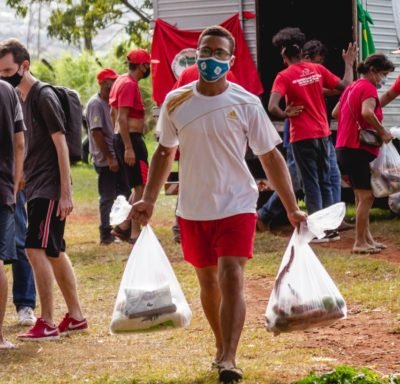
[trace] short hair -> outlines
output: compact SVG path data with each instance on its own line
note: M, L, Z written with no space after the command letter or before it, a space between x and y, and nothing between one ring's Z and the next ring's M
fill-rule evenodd
M303 56L307 56L312 60L317 56L319 55L325 57L327 53L327 49L323 43L321 41L317 40L308 40L304 45L302 50L303 52Z
M301 51L306 39L305 34L297 27L287 27L282 29L274 35L272 40L272 44L282 50L283 49L286 56L290 58L299 57L301 56Z
M393 62L388 59L385 55L381 53L372 54L367 57L363 62L360 62L357 68L357 72L360 74L366 74L371 68L376 70L377 72L382 71L386 71L393 72L395 68Z
M29 53L26 48L17 38L11 38L0 42L0 59L7 55L11 53L13 57L14 62L20 65L23 61L28 60L30 63L30 57Z
M217 36L225 38L229 41L230 45L231 52L229 53L233 54L235 49L235 40L232 34L226 29L220 26L217 25L206 28L200 35L198 41L198 45L200 45L201 40L206 36Z

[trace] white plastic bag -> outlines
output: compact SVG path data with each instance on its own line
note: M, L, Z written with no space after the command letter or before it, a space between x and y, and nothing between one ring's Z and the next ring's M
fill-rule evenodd
M265 316L267 329L277 335L283 332L289 332L297 330L303 330L314 327L329 325L342 318L346 318L347 312L345 301L334 283L314 253L308 243L315 235L320 236L324 230L337 228L344 216L343 203L339 203L308 216L307 224L302 223L299 232L295 230L284 254L266 310ZM310 226L315 231L311 233Z
M133 248L126 265L120 285L112 317L110 328L111 333L130 332L148 329L163 325L168 325L176 327L185 327L189 325L192 315L191 311L170 263L152 229L148 225L143 228L139 237Z
M373 193L375 197L385 197L400 191L400 155L392 142L382 145L378 157L370 163L371 175L371 182Z
M391 211L397 215L400 215L400 192L393 194L388 197L388 205Z
M120 224L125 221L129 214L131 210L131 206L123 195L119 195L115 200L111 209L110 214L110 225L114 226Z

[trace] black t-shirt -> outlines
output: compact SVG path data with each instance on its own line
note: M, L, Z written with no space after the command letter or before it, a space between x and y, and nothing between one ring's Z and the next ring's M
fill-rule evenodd
M25 189L27 201L37 198L45 198L53 200L60 200L60 177L58 159L56 149L51 136L53 133L60 132L65 133L64 124L64 114L59 101L53 90L49 87L45 87L39 90L40 86L39 80L32 87L27 96L25 101L21 102L22 106L25 124L27 128L26 143L27 149L27 153L24 164L24 171L26 184Z
M11 205L15 203L14 194L14 173L15 169L14 158L14 134L24 130L23 118L21 108L16 91L14 89L11 85L1 80L0 81L0 204L5 205Z

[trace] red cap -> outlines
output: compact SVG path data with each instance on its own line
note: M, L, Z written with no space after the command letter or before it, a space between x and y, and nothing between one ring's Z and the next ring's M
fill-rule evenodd
M107 68L106 69L102 69L97 75L97 80L99 84L103 81L107 79L115 79L119 76L118 75L114 70Z
M146 50L142 49L138 48L140 49L134 49L129 52L127 56L127 58L130 63L139 64L149 63L151 62L151 58L149 54Z

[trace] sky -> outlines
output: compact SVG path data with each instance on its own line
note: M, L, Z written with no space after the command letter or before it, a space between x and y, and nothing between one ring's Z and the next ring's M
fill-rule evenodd
M50 10L44 6L39 13L39 4L34 4L31 8L31 13L24 18L15 16L14 10L6 5L6 0L0 0L0 41L11 37L15 37L25 44L33 57L37 57L38 51L40 52L40 58L45 58L49 59L59 55L61 52L66 51L79 53L79 49L75 47L51 38L47 37L47 21L50 14ZM98 53L104 52L117 42L127 36L124 31L124 26L123 24L127 17L123 17L119 25L114 25L103 31L93 39L94 50Z

